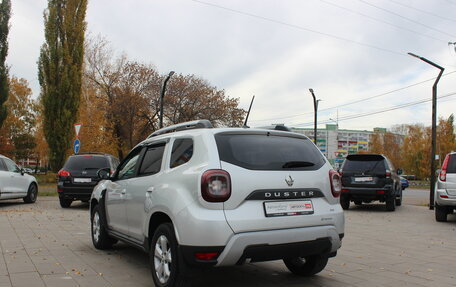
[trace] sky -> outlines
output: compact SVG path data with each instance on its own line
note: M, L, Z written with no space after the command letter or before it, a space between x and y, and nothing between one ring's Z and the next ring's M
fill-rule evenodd
M88 32L92 35L101 35L110 41L113 49L119 53L124 53L131 59L154 65L162 75L172 70L179 74L195 74L219 89L223 89L228 97L239 98L241 108L247 110L254 94L255 98L248 124L253 127L281 123L292 127L313 128L313 100L308 88L313 89L319 102L318 125L322 129L327 124L339 124L340 129L371 130L375 127L391 127L398 124L432 124L432 85L440 70L406 53L410 52L429 59L446 69L438 85L437 116L447 118L456 111L456 46L448 43L456 42L456 0L228 0L89 0L86 19ZM43 13L47 6L47 0L12 0L12 12L7 63L11 68L11 74L29 81L35 98L39 95L40 89L37 77L37 63L40 48L44 41Z

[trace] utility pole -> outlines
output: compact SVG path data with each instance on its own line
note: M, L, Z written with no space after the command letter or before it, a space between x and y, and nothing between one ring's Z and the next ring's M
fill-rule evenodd
M159 127L160 129L163 128L163 117L164 111L163 107L164 97L166 89L167 82L168 82L171 76L175 73L174 71L170 71L168 75L165 79L161 88L160 95L160 112L159 123Z
M429 209L433 210L434 208L435 181L436 179L436 167L435 162L436 158L436 120L437 98L437 85L444 71L444 68L429 60L423 57L416 55L412 53L407 53L410 55L419 59L436 68L440 70L440 71L433 85L432 92L432 132L431 155L430 166L431 170L430 191L430 200Z
M321 100L317 100L315 96L314 92L312 88L309 89L309 90L313 98L314 104L314 142L316 146L317 144L317 120L318 102Z

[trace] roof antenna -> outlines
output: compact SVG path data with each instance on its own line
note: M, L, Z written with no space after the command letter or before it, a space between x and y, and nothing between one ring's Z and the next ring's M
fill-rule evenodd
M245 122L244 123L243 128L249 128L249 126L247 126L248 119L251 109L255 96L253 96L250 104L248 112L246 116Z

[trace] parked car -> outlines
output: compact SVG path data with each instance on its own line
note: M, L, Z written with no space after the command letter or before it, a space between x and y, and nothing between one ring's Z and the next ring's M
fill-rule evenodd
M349 209L351 200L357 205L364 203L368 203L375 201L385 202L387 211L394 211L396 207L401 205L402 201L402 189L399 175L403 172L400 169L396 170L388 158L383 155L377 154L353 154L347 156L342 166L341 172L342 176L342 192L340 200L343 209Z
M344 235L344 214L339 202L340 188L340 177L318 149L306 136L284 131L241 128L212 128L210 121L203 120L179 124L155 132L131 151L112 177L105 170L98 173L105 179L96 186L92 195L90 206L93 245L98 249L110 248L118 239L149 253L152 276L156 286L176 286L184 281L193 268L236 265L244 263L282 259L291 272L304 276L310 276L323 270L329 258L335 256Z
M409 183L407 179L402 176L400 176L400 178L402 190L407 189L405 188L409 187Z
M8 158L4 156L0 155L0 200L9 199L18 199L22 198L25 203L32 203L36 202L37 197L38 193L38 185L36 179L32 176L25 173L15 162Z
M453 152L446 155L436 183L435 196L434 200L435 204L434 208L435 212L435 216L436 220L442 222L447 221L447 215L453 212L456 208L456 152Z
M91 196L93 189L100 179L97 175L97 171L100 169L107 168L111 173L115 170L119 163L119 160L110 154L96 153L81 153L83 154L73 155L69 157L63 167L58 173L58 179L57 188L61 207L66 208L70 207L71 203L76 200L80 200L84 202L88 202Z

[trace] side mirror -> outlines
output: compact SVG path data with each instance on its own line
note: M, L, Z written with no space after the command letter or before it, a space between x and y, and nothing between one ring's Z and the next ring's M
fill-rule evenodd
M110 178L110 169L108 168L102 168L97 171L97 176L101 179L105 179L105 180Z
M403 170L399 168L398 168L396 173L399 175L401 175L403 172Z
M25 173L25 171L22 167L20 170L21 175L24 175Z

